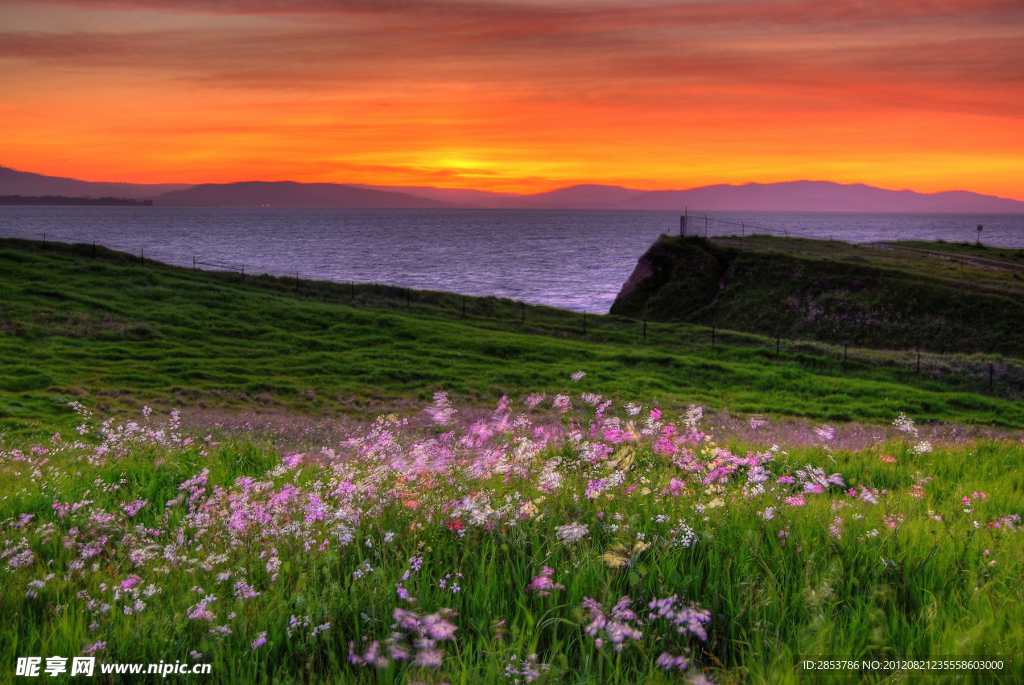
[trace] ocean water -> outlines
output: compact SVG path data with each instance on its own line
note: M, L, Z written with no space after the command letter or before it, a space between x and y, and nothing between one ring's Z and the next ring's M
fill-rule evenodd
M177 265L192 266L192 260L254 274L297 275L305 279L383 283L421 289L442 290L477 296L491 295L581 311L606 312L640 256L660 234L679 232L679 213L659 211L440 210L387 210L179 207L0 207L0 236L98 244ZM1024 215L707 212L689 212L689 230L710 236L766 233L841 240L858 243L906 239L975 241L977 224L983 224L982 239L986 244L1024 248Z

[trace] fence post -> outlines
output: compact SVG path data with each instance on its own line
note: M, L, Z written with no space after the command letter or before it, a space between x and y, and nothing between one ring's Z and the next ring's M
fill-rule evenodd
M406 289L407 303L407 309L411 308L411 298L410 289L408 288Z
M583 316L583 333L585 336L586 332L586 312L584 309Z
M244 284L244 263L241 267L241 280Z
M462 318L466 318L466 297L464 294L462 297Z
M140 263L143 264L144 264L144 249L145 248L141 249L140 259Z
M196 258L197 257L193 256L193 271L194 273L197 271Z
M350 301L354 301L354 281L350 281Z
M525 324L525 302L521 302L521 310L522 314L521 321L522 324Z
M44 231L43 236L43 245L45 249L46 243L46 234Z
M96 243L97 242L93 241L93 256L92 254L93 259L96 259L97 254L96 247Z

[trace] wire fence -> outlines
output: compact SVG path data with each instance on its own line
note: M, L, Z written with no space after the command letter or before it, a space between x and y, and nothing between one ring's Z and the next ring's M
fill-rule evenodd
M750 333L721 327L678 322L657 322L614 315L570 311L496 296L473 296L441 291L418 290L389 284L344 282L303 278L301 272L286 276L246 273L245 264L196 256L191 258L191 269L178 258L172 264L141 248L137 256L107 249L95 243L56 243L51 240L42 244L43 248L161 268L184 269L201 278L213 278L378 311L403 311L417 315L454 320L492 329L607 343L661 347L683 351L709 353L722 361L760 359L801 367L816 372L869 373L884 368L895 374L898 380L940 383L943 389L990 394L1014 399L1024 396L1024 362L1000 355L936 352L924 349L892 350L859 347L848 343L792 339L779 334ZM9 239L29 245L39 242L15 238Z

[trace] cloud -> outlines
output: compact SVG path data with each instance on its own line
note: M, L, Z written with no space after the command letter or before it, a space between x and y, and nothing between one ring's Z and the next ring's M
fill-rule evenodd
M767 98L829 101L838 98L897 106L974 111L980 109L1017 117L1024 113L1024 103L1013 92L1024 83L1024 61L1018 58L1023 11L1008 2L753 2L677 3L644 7L431 2L296 1L244 2L76 2L76 7L277 15L288 15L281 22L233 28L221 22L207 30L0 33L0 59L85 72L96 70L146 71L156 77L207 87L298 90L369 88L387 96L461 84L485 92L504 92L512 99L581 98L587 101L673 102L708 89L743 89Z
M541 177L557 164L543 156L574 154L579 166L605 159L678 154L699 142L709 154L744 149L764 156L764 167L793 165L790 151L812 164L823 155L853 155L864 139L920 155L957 146L978 115L1004 120L985 134L993 139L1017 128L1024 115L1023 5L1019 1L737 0L629 3L622 0L443 1L315 0L83 0L0 5L0 84L7 107L30 121L54 93L74 93L82 108L88 100L95 130L151 126L150 140L187 140L185 129L202 131L207 158L258 139L268 159L301 148L309 165L318 150L349 149L337 168L395 175L400 167L424 174L456 174L433 163L453 150L481 160L481 174L515 156L517 173ZM1006 155L1021 157L1020 135L1002 145ZM926 120L929 142L903 129ZM112 101L132 106L132 119L111 110ZM17 23L3 21L11 7L20 12ZM870 120L876 131L859 128Z

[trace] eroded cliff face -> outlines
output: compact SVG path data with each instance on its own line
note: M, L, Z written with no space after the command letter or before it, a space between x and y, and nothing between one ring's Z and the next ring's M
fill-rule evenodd
M713 245L704 239L662 236L639 260L632 274L622 287L609 313L636 318L645 317L661 321L679 321L711 303L717 294L725 272L735 253Z
M616 297L616 303L620 300L628 297L634 293L641 282L654 275L654 267L652 261L644 254L638 261L631 275L623 285Z

